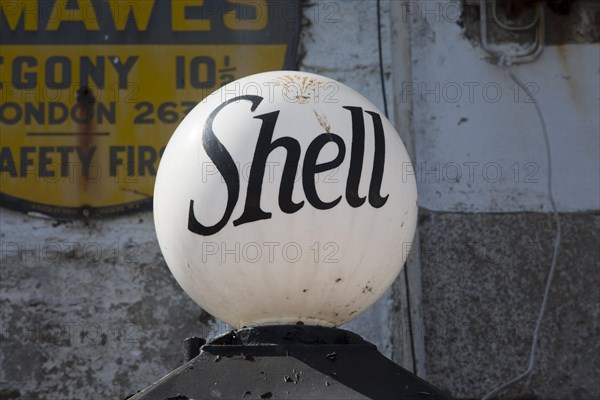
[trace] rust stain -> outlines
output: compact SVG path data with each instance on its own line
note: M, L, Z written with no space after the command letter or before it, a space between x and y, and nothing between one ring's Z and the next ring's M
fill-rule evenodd
M327 134L330 134L331 132L331 127L325 116L319 113L314 109L313 110L313 111L319 123L325 130Z
M78 129L79 136L78 137L79 146L85 154L88 154L94 146L95 137L91 134L95 131L94 118L94 105L96 100L93 94L88 87L83 86L78 89L76 98L78 106L77 115L80 122ZM86 170L84 166L82 166L82 178L80 181L80 195L85 197L89 194L91 182L90 183L89 169ZM82 212L84 217L88 217L90 212L88 208L84 205Z
M309 78L305 76L295 75L285 75L274 79L276 81L271 83L283 84L283 94L287 99L296 101L299 104L307 104L311 98L315 99L319 95L318 91L319 87L323 85L322 81L316 78Z
M146 197L152 197L151 195L140 191L139 190L122 187L120 189L123 191L132 193L138 195Z
M571 63L571 58L566 44L556 45L556 52L561 71L560 77L564 80L568 88L570 98L577 110L582 113L585 108L585 104L581 103L585 100L579 96L586 92L581 88L577 88L578 79L572 79L577 77L577 70L572 68Z
M569 69L568 60L567 50L565 45L561 44L556 46L557 52L562 65L565 66L567 70Z

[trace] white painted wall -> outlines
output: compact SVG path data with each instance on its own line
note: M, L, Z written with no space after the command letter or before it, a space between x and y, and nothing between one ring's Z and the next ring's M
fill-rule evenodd
M400 101L414 101L414 126L416 149L416 171L421 207L436 211L485 212L548 211L547 180L547 163L541 124L531 101L538 101L547 127L552 153L554 194L559 211L578 211L600 209L600 44L547 46L538 61L511 67L513 73L536 92L532 100L512 81L505 70L486 61L486 54L481 48L464 37L462 29L447 5L456 1L438 1L438 12L425 12L421 9L411 14L412 58L412 80L401 84Z

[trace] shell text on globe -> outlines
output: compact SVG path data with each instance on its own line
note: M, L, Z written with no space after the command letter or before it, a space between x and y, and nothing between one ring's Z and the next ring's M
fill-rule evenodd
M240 216L232 222L234 226L271 218L272 213L261 209L260 202L267 158L271 152L277 148L284 148L287 152L278 199L280 210L290 215L304 207L306 201L294 202L292 196L296 174L299 166L301 150L300 143L292 137L284 136L272 141L280 110L252 117L262 121L251 165L244 210ZM360 207L367 201L367 197L361 197L358 192L365 150L365 115L372 121L374 133L374 147L373 164L368 196L368 204L376 209L384 206L389 196L381 194L381 184L383 179L385 160L385 139L381 117L379 113L354 106L343 106L352 122L352 140L350 152L350 164L345 191L345 199L352 208ZM227 188L227 202L225 210L220 220L212 226L203 225L194 214L194 199L189 201L188 230L196 234L206 236L219 232L229 221L239 198L240 184L240 176L234 160L227 149L214 133L212 124L217 115L232 102L247 101L253 113L264 99L255 95L243 95L228 100L222 103L211 112L204 126L202 140L204 149L224 180ZM341 136L328 131L318 134L308 146L302 165L302 185L306 199L315 209L326 210L335 207L342 199L342 194L334 200L325 203L319 196L315 183L315 174L331 170L341 165L346 155L346 145ZM318 156L323 147L331 141L337 146L337 155L333 160L323 163L317 163Z

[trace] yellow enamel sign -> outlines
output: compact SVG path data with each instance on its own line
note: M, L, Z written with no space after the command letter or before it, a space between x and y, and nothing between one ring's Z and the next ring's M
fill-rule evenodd
M163 149L178 123L205 96L219 87L241 77L261 71L294 68L299 25L299 1L235 0L224 1L178 0L0 0L0 138L0 206L64 217L118 214L150 206L155 176Z

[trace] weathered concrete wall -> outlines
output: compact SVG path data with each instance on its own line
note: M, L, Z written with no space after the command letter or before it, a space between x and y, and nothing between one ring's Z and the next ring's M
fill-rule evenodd
M424 213L420 218L424 324L427 377L432 383L446 389L458 398L479 398L491 389L523 372L527 366L532 337L552 255L555 231L552 215L540 213L494 214ZM562 238L561 251L540 335L536 368L529 381L525 381L506 391L503 398L564 399L600 399L600 384L597 379L600 373L600 344L596 339L600 331L600 246L600 215L562 214Z
M1 209L1 305L0 398L55 399L102 398L124 398L180 364L181 339L191 335L210 336L218 327L214 319L194 304L181 289L169 272L161 256L154 234L152 215L148 213L107 221L83 222L60 224L55 221L31 217Z

